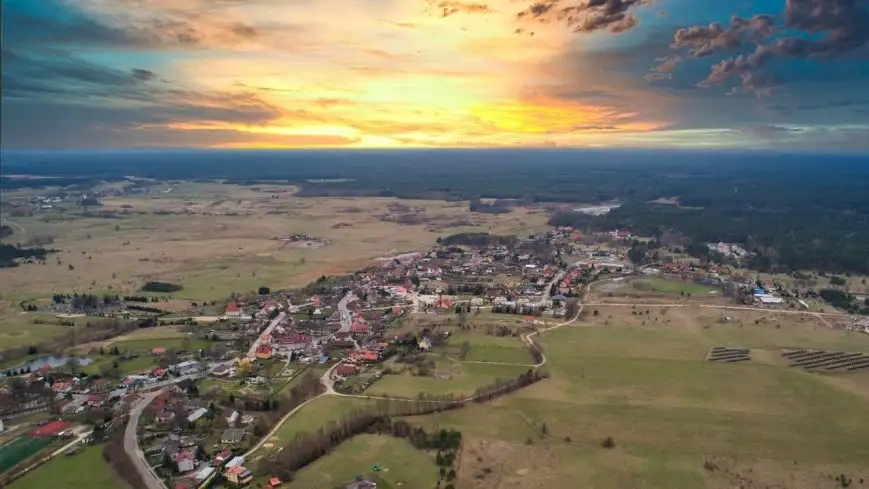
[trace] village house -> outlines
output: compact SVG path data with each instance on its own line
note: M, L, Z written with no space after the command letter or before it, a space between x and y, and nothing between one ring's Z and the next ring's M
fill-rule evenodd
M345 363L338 366L336 370L337 375L344 377L355 375L359 372L359 367L355 365Z
M255 354L256 358L259 359L266 360L271 358L273 354L273 348L269 345L264 344L257 347Z
M226 317L239 317L242 315L242 311L240 307L235 303L231 303L226 306L225 313Z
M189 472L195 469L195 456L190 450L185 450L178 453L175 457L175 462L179 473L184 473Z

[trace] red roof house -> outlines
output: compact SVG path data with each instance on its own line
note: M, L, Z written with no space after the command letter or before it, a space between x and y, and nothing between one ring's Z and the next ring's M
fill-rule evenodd
M348 364L340 364L336 369L337 374L343 376L355 375L359 372L359 368L357 366Z

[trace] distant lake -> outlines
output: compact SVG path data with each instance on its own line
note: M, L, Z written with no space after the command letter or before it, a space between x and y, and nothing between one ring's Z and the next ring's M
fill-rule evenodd
M94 362L93 358L83 357L72 357L64 355L52 355L35 359L14 367L8 370L18 370L30 368L33 372L46 365L56 368L65 366L71 359L75 359L80 366L85 366Z

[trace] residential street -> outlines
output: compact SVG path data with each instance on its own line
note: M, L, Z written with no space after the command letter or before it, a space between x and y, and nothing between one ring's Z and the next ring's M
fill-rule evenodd
M352 315L348 308L348 304L355 299L355 296L351 290L339 301L338 306L340 316L341 326L339 333L348 333L351 331L352 321Z
M286 313L282 311L276 316L262 332L260 335L253 343L247 354L247 357L252 360L256 357L256 351L262 342L262 338L265 336L270 335L274 328L284 320L286 316Z
M168 489L162 480L153 472L145 460L144 454L138 446L136 433L138 422L144 408L158 396L163 390L144 394L144 398L141 400L132 408L125 432L124 445L125 451L136 468L148 489Z

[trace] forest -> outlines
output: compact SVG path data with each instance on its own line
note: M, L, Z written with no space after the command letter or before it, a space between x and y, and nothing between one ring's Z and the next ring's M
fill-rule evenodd
M301 196L378 196L465 201L477 212L501 212L508 206L530 203L560 204L617 202L623 205L611 213L597 218L571 212L556 213L551 223L594 229L629 227L635 234L650 235L672 228L699 242L724 241L750 244L759 253L756 268L769 271L806 269L869 273L869 159L866 155L839 153L796 153L761 151L710 151L518 149L418 150L175 151L95 152L3 152L6 173L58 178L81 185L89 181L121 179L130 176L163 180L199 180L206 174L210 180L249 185L284 183L299 186ZM2 180L0 187L28 185L26 180ZM483 205L482 198L505 199L504 205Z

